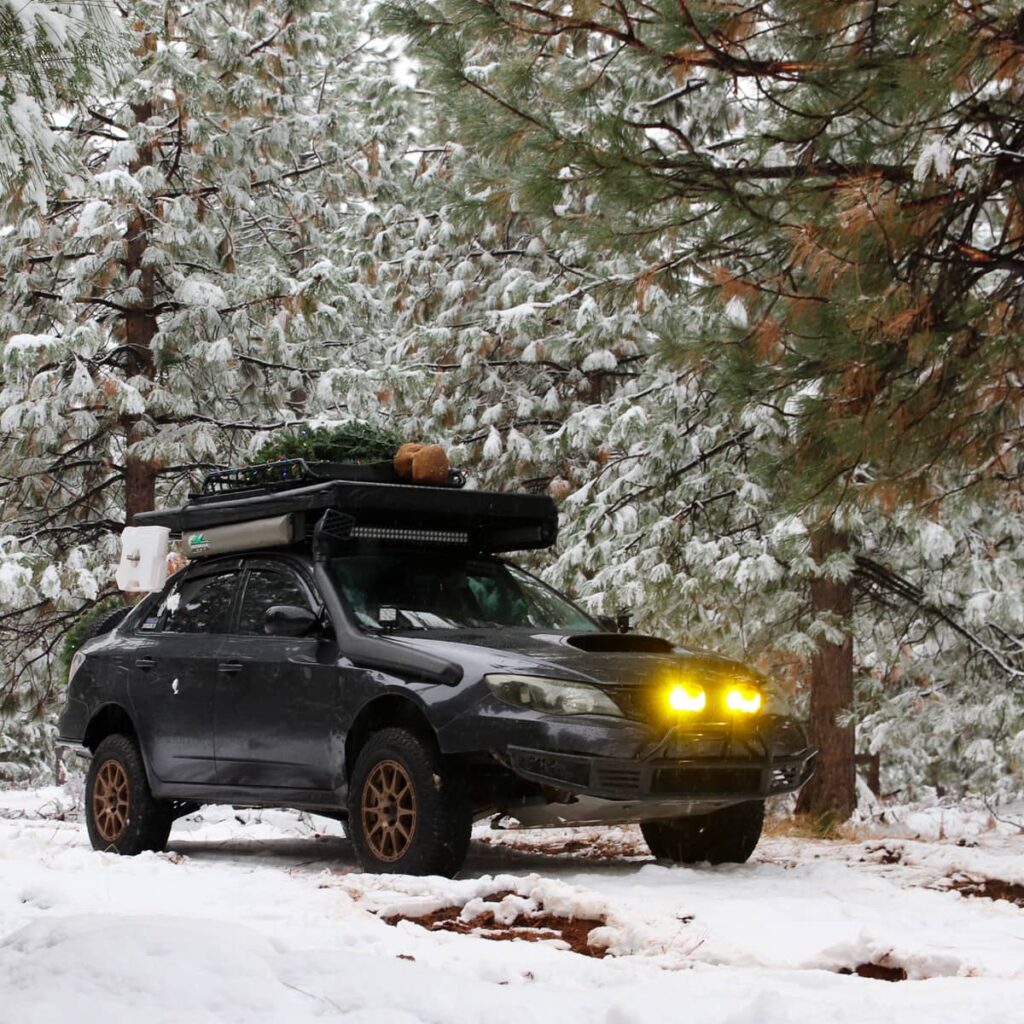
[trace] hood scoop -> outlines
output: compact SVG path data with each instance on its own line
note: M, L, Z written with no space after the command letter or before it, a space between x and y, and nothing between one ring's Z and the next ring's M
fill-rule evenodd
M674 646L669 642L661 638L640 634L598 633L582 633L569 636L565 642L576 649L590 653L638 653L669 654L674 652Z

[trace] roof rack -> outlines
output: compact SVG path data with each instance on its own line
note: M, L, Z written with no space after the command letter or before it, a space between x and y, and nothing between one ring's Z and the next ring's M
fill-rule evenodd
M203 482L200 491L189 495L190 501L209 497L250 491L264 493L291 488L318 481L339 480L352 480L381 483L401 483L390 462L359 463L309 462L301 458L289 458L259 464L228 468L209 473ZM448 475L447 487L462 487L465 483L465 477L461 470L451 469Z
M166 527L176 536L190 535L220 527L250 524L230 540L232 550L256 549L283 543L303 543L311 541L315 526L329 510L344 513L351 521L347 533L352 541L362 539L394 544L461 546L488 552L537 549L553 544L557 535L557 510L548 495L463 490L461 473L454 487L399 483L389 463L364 465L310 463L297 459L211 474L201 490L180 507L136 514L133 525ZM277 523L269 533L250 528L280 517L288 517L287 529ZM190 544L190 554L213 554L223 549L223 543L205 548Z

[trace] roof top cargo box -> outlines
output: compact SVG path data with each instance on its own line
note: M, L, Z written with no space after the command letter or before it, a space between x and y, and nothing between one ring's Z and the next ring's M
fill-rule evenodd
M298 473L286 480L251 483L231 489L192 495L183 507L136 514L134 526L165 526L175 535L284 516L295 516L297 538L308 537L325 511L334 510L352 518L353 536L389 540L414 540L416 535L425 531L443 532L450 538L465 536L462 542L480 551L505 551L534 549L552 545L557 535L557 511L547 495L462 490L455 487L415 485L340 478L345 467L331 467L331 479L319 465L311 472Z

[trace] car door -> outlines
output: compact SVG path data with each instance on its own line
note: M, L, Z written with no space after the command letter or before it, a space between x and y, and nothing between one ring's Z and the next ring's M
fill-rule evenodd
M216 766L214 744L214 704L220 649L225 640L240 575L236 559L233 565L199 566L174 583L154 612L139 623L133 643L131 671L131 697L139 732L151 772L163 782L208 785L216 784Z
M221 651L216 698L216 752L219 782L226 786L266 789L332 790L337 784L344 751L338 725L338 651L335 642L320 635L304 637L267 636L263 626L267 610L274 605L295 605L317 611L320 605L311 584L286 563L269 560L250 560L244 575L242 592L233 628Z

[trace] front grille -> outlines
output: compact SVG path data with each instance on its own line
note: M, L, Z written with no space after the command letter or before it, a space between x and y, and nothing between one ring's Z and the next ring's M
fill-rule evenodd
M723 686L730 680L710 674L693 674L694 678L704 687L707 697L707 707L703 712L680 714L671 711L668 705L668 686L663 684L634 685L612 684L603 687L621 709L625 717L631 720L667 726L676 721L685 727L697 727L703 730L706 725L721 726L732 721L734 716L727 715L720 703Z
M599 760L594 763L593 785L599 792L606 792L633 794L638 791L641 783L642 769L641 764L616 764L602 765Z
M563 756L532 751L518 751L514 756L514 761L521 770L555 781L563 782L585 788L589 783L589 764L586 759Z
M664 710L658 706L658 701L662 694L656 688L645 686L616 686L608 688L611 697L620 708L626 718L636 721L647 722L665 718Z
M712 795L755 794L760 792L761 773L759 768L702 768L688 766L657 768L653 772L651 793L688 795L705 794Z

